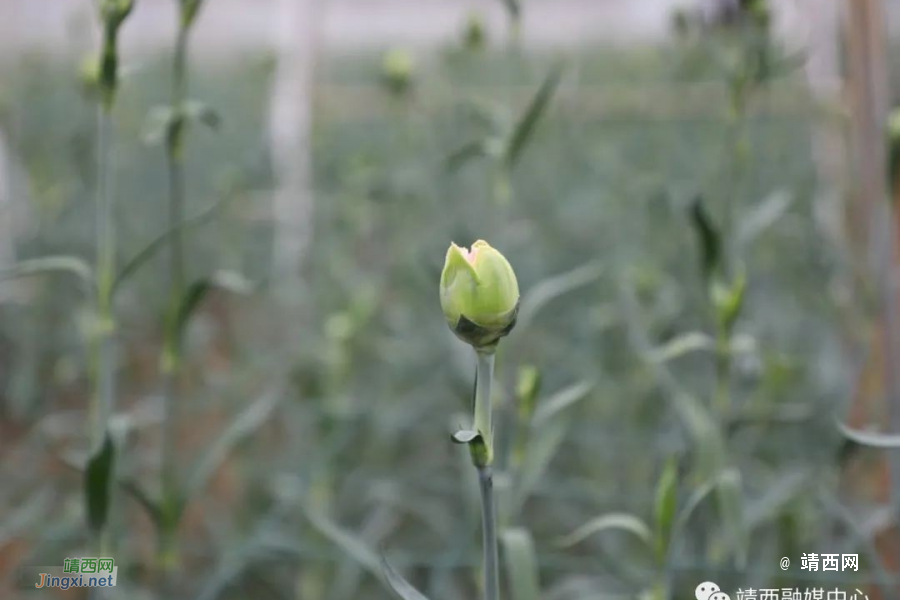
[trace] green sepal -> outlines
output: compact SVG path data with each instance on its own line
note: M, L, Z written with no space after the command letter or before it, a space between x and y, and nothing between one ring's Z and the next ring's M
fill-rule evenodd
M484 438L480 432L472 430L460 430L451 435L451 439L454 443L468 445L473 463L476 467L483 468L491 464L491 453L485 442Z
M500 338L507 336L515 326L517 320L520 303L518 301L515 306L510 312L503 316L503 320L508 320L508 324L503 328L498 330L482 326L468 319L465 315L461 315L453 330L457 337L477 348L487 348L495 345L499 342Z

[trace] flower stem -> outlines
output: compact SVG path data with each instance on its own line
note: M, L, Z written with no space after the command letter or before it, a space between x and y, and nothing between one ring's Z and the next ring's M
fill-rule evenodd
M730 334L726 331L724 331L720 328L715 358L715 378L716 382L715 399L715 407L719 414L720 418L724 420L728 418L728 413L731 408L730 389L731 365L731 355L729 347Z
M487 449L488 458L487 465L491 464L493 457L493 444L491 390L493 377L495 353L493 347L489 350L476 350L477 361L475 403L474 412L474 430L480 433Z
M498 600L499 596L497 527L496 522L496 511L493 490L492 464L493 456L491 389L494 369L495 348L476 350L477 359L474 426L475 430L479 432L484 445L484 453L473 453L473 463L478 473L480 493L483 531L483 554L484 596L485 600Z
M97 230L96 258L97 286L96 294L97 328L95 334L95 378L91 409L90 450L92 454L101 448L105 435L109 416L113 408L115 392L114 357L114 316L112 310L111 285L115 274L115 241L113 196L112 192L111 141L112 118L110 108L104 105L99 108L97 131L97 167L98 171L96 224Z
M181 370L181 341L175 323L185 288L183 235L179 228L184 217L185 191L183 154L184 112L187 90L186 70L188 29L181 23L177 35L172 65L172 109L175 116L168 132L166 149L169 186L168 229L173 232L169 258L169 303L161 368L163 380L164 413L163 418L163 452L161 472L163 501L166 506L174 506L179 493L178 486L176 451L177 435L178 381ZM168 515L161 527L159 561L164 570L170 569L178 555L177 533L177 515Z
M484 571L484 600L499 600L499 580L497 568L498 562L498 553L496 512L493 489L492 467L488 465L484 467L477 467L478 471L482 513L483 533Z

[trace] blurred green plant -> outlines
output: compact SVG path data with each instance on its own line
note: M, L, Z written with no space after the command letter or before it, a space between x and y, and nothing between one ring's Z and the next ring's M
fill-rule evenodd
M409 50L401 48L393 48L384 54L382 61L382 69L381 74L383 82L388 91L397 96L403 95L409 91L415 78L415 62L413 56Z
M760 585L782 583L775 559L818 546L866 551L865 580L877 572L877 553L869 554L875 525L885 520L883 506L865 510L834 493L836 432L828 406L841 400L847 378L830 277L847 266L810 222L817 186L808 133L821 116L808 105L800 78L773 83L771 101L749 102L742 185L732 187L728 133L731 99L722 59L738 41L711 35L691 50L682 45L573 52L564 110L545 110L508 180L516 200L499 207L478 167L446 171L445 150L482 137L490 126L457 100L477 93L508 139L518 115L504 111L513 96L525 105L552 58L536 52L417 54L430 68L415 75L415 105L401 111L367 99L381 97L379 55L323 56L317 77L312 137L315 196L315 259L305 266L290 319L274 320L265 297L226 303L216 295L190 329L185 353L204 367L184 370L194 443L213 435L215 442L185 474L181 551L195 570L175 582L185 596L222 600L262 594L321 600L385 596L378 547L399 548L392 560L429 598L472 598L479 587L479 494L468 456L434 443L435 432L447 428L447 406L471 402L469 357L445 329L434 302L440 240L471 237L486 229L512 257L524 289L516 329L500 349L492 390L496 427L493 473L504 587L513 599L636 596L642 592L690 597L698 570ZM168 269L154 260L173 240L157 201L167 193L153 154L136 144L139 118L169 82L170 72L151 59L123 89L117 108L119 158L121 248L127 257L118 272L122 394L131 400L115 422L128 425L130 452L118 452L121 486L157 521L161 503L155 484L157 444L140 429L154 424L158 379L141 361L158 354L157 315L168 310ZM191 272L210 272L195 293L227 281L218 265L265 270L270 238L265 202L272 185L265 129L268 60L211 62L191 72L191 88L220 106L229 123L215 138L186 136L190 169L183 233ZM79 130L78 96L59 94L70 81L37 59L7 81L15 120L6 130L27 167L38 225L16 241L21 253L34 256L62 247L77 253L92 237L80 220L83 148L94 140ZM9 398L26 399L42 435L65 417L66 398L79 399L78 360L58 307L93 276L77 259L47 265L67 276L42 280L28 309L4 306L2 338L16 342ZM718 320L707 283L692 256L691 203L699 188L710 225L719 233L724 269L712 269L728 292L744 263L747 283L732 335L728 418L720 421L715 401ZM70 533L65 480L42 511L43 483L16 466L0 499L35 498L33 505L2 520L0 540L27 526L38 553L63 553L80 543ZM639 518L651 540L609 529L563 548L551 541L609 513ZM129 513L135 527L118 551L133 565L123 578L138 596L147 585L142 520ZM677 461L675 522L659 519L664 476ZM735 524L748 533L741 543L754 569L733 569ZM148 131L165 143L167 109L151 115ZM284 362L293 368L287 390L270 366ZM238 407L233 426L216 426L229 402ZM732 233L725 233L725 197L735 201ZM658 547L668 528L670 561L660 563ZM854 313L849 320L857 336L868 330L865 318ZM739 500L741 513L719 506L719 494ZM249 445L246 439L264 425L267 433Z
M508 204L513 196L510 180L513 169L519 161L524 150L529 143L539 122L544 114L560 82L563 71L561 64L556 64L550 71L524 111L515 123L510 127L507 115L495 116L495 110L478 111L484 121L488 126L488 131L484 137L468 142L452 153L446 160L448 169L455 171L471 160L478 158L486 158L491 166L493 184L492 189L494 199L499 205Z
M471 51L479 51L483 49L486 44L487 38L486 28L483 17L478 13L472 12L467 16L462 35L462 42L465 49Z

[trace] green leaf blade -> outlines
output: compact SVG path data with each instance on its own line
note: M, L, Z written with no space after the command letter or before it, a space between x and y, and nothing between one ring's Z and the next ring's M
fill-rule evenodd
M540 589L538 564L532 536L526 529L518 527L508 529L502 532L501 536L507 572L507 579L509 583L512 600L540 600L541 596Z
M93 270L87 262L75 256L62 255L58 256L49 256L23 260L8 268L0 269L0 281L22 277L56 273L66 273L74 275L87 285L93 284L94 280Z
M111 503L111 485L113 477L115 458L115 448L110 435L106 432L102 445L88 461L84 478L84 489L88 526L96 533L101 532L107 521Z
M722 253L721 235L704 205L702 198L697 197L691 205L690 214L691 220L700 248L701 271L705 280L709 282L717 270L721 267Z
M678 468L676 460L669 460L663 470L656 489L654 508L654 516L656 531L657 554L661 558L665 556L669 546L672 529L674 524L677 506L678 478Z
M561 80L563 69L561 63L552 67L542 84L532 99L528 107L516 124L508 144L505 157L508 168L514 167L518 161L531 138L538 124L545 112Z
M402 600L428 600L428 598L415 589L402 575L393 568L383 555L380 561L382 572L387 583L396 596Z
M636 537L646 544L650 545L652 538L652 533L649 527L639 517L626 513L608 513L595 518L587 522L569 534L556 541L558 546L564 548L573 546L598 533L606 531L620 531L629 533Z
M876 432L864 431L853 429L838 420L837 425L841 433L847 438L864 446L882 449L900 449L900 435L896 434L885 434Z

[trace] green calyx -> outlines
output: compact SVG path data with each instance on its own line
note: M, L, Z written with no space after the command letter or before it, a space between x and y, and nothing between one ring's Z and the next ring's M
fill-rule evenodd
M98 84L102 94L104 106L108 109L112 108L118 84L118 34L120 27L133 10L135 0L102 0L100 7L100 14L103 24L103 45L99 59Z
M518 311L519 297L518 283L514 271L505 257L482 239L474 243L470 251L453 243L448 250L440 283L440 296L442 309L450 327L459 338L477 348L485 349L496 345L500 338L508 334L514 327Z
M117 30L132 11L134 6L134 0L103 0L100 6L101 18L108 29Z
M200 10L203 0L181 0L181 22L183 27L188 28L192 26Z

